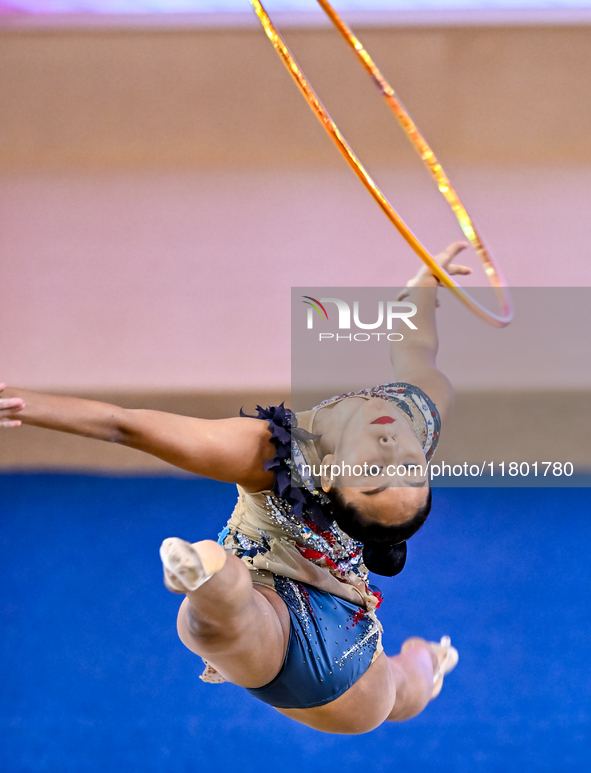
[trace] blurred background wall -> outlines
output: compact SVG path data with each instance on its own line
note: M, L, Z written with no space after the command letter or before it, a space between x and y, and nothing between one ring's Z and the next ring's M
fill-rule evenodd
M359 184L312 115L259 27L207 24L151 26L138 21L133 26L4 24L0 29L0 262L0 379L14 386L93 395L128 405L156 407L203 416L234 415L240 406L290 397L290 286L400 286L417 270L418 261ZM589 25L496 25L481 26L361 26L360 37L397 90L457 186L513 286L590 286L591 257L587 232L591 202L591 106L586 88L591 76L591 37ZM396 207L432 251L458 238L457 227L393 118L341 39L331 29L290 25L286 39L332 115ZM551 409L557 404L590 406L591 370L574 384L548 367L547 378L531 377L527 359L517 357L501 391L491 391L485 374L457 375L458 405L445 456L462 460L476 413L484 417L488 458L503 457L506 428L500 431L498 417L517 433L527 404L548 420L556 454L569 452L574 427ZM163 466L131 451L23 427L0 437L0 467L138 468ZM466 314L466 328L477 346L481 323ZM576 410L577 427L586 432L591 410ZM583 448L578 464L591 469L590 453ZM477 269L466 284L483 285L483 274Z

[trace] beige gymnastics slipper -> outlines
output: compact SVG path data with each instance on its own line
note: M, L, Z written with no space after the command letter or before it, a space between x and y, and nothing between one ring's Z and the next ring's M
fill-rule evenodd
M433 642L429 642L438 660L438 667L434 670L433 682L434 686L432 695L432 699L436 697L440 692L442 688L444 676L451 672L457 664L459 659L458 651L451 645L451 640L449 636L443 636L438 644Z
M225 562L226 554L220 546L209 540L198 542L192 544L181 539L172 537L164 540L160 549L160 556L163 564L165 585L171 592L184 594L196 590L222 568Z

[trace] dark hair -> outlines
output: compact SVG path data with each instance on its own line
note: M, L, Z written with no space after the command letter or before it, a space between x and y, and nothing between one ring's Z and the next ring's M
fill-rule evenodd
M402 524L388 526L367 520L355 506L346 502L339 489L333 488L327 493L332 505L333 517L339 527L352 538L363 543L363 560L368 569L378 575L393 576L401 572L405 564L407 552L406 541L422 527L428 516L431 509L432 499L431 489L428 490L426 503L418 509L410 520Z

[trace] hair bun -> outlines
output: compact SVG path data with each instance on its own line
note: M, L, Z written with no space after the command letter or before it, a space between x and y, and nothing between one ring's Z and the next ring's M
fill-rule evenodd
M364 545L363 552L363 559L366 566L373 573L384 576L394 576L400 573L405 565L407 554L407 548L406 541L396 544L373 543Z

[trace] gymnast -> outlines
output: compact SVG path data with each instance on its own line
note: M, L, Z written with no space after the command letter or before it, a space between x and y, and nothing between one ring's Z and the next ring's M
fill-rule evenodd
M449 380L435 367L438 344L435 319L439 281L425 266L400 294L416 304L415 330L404 330L404 339L391 345L391 361L398 381L329 399L312 409L295 415L282 405L258 410L258 416L205 420L146 410L129 410L103 403L0 386L0 427L15 427L23 423L117 443L150 453L187 471L238 485L238 503L218 541L206 540L192 543L176 538L165 539L160 549L166 588L185 595L177 618L180 641L205 661L204 681L235 683L290 718L326 733L355 734L371 731L386 720L401 721L417 715L441 690L444 676L456 665L458 657L447 636L438 644L416 637L404 641L399 655L386 657L381 644L381 626L375 614L382 596L368 581L368 570L390 577L400 572L406 560L406 541L424 524L432 503L426 465L438 443L441 424L451 408L453 393ZM471 273L469 268L451 262L466 245L458 241L436 258L451 275ZM362 477L335 474L347 466L362 465Z

